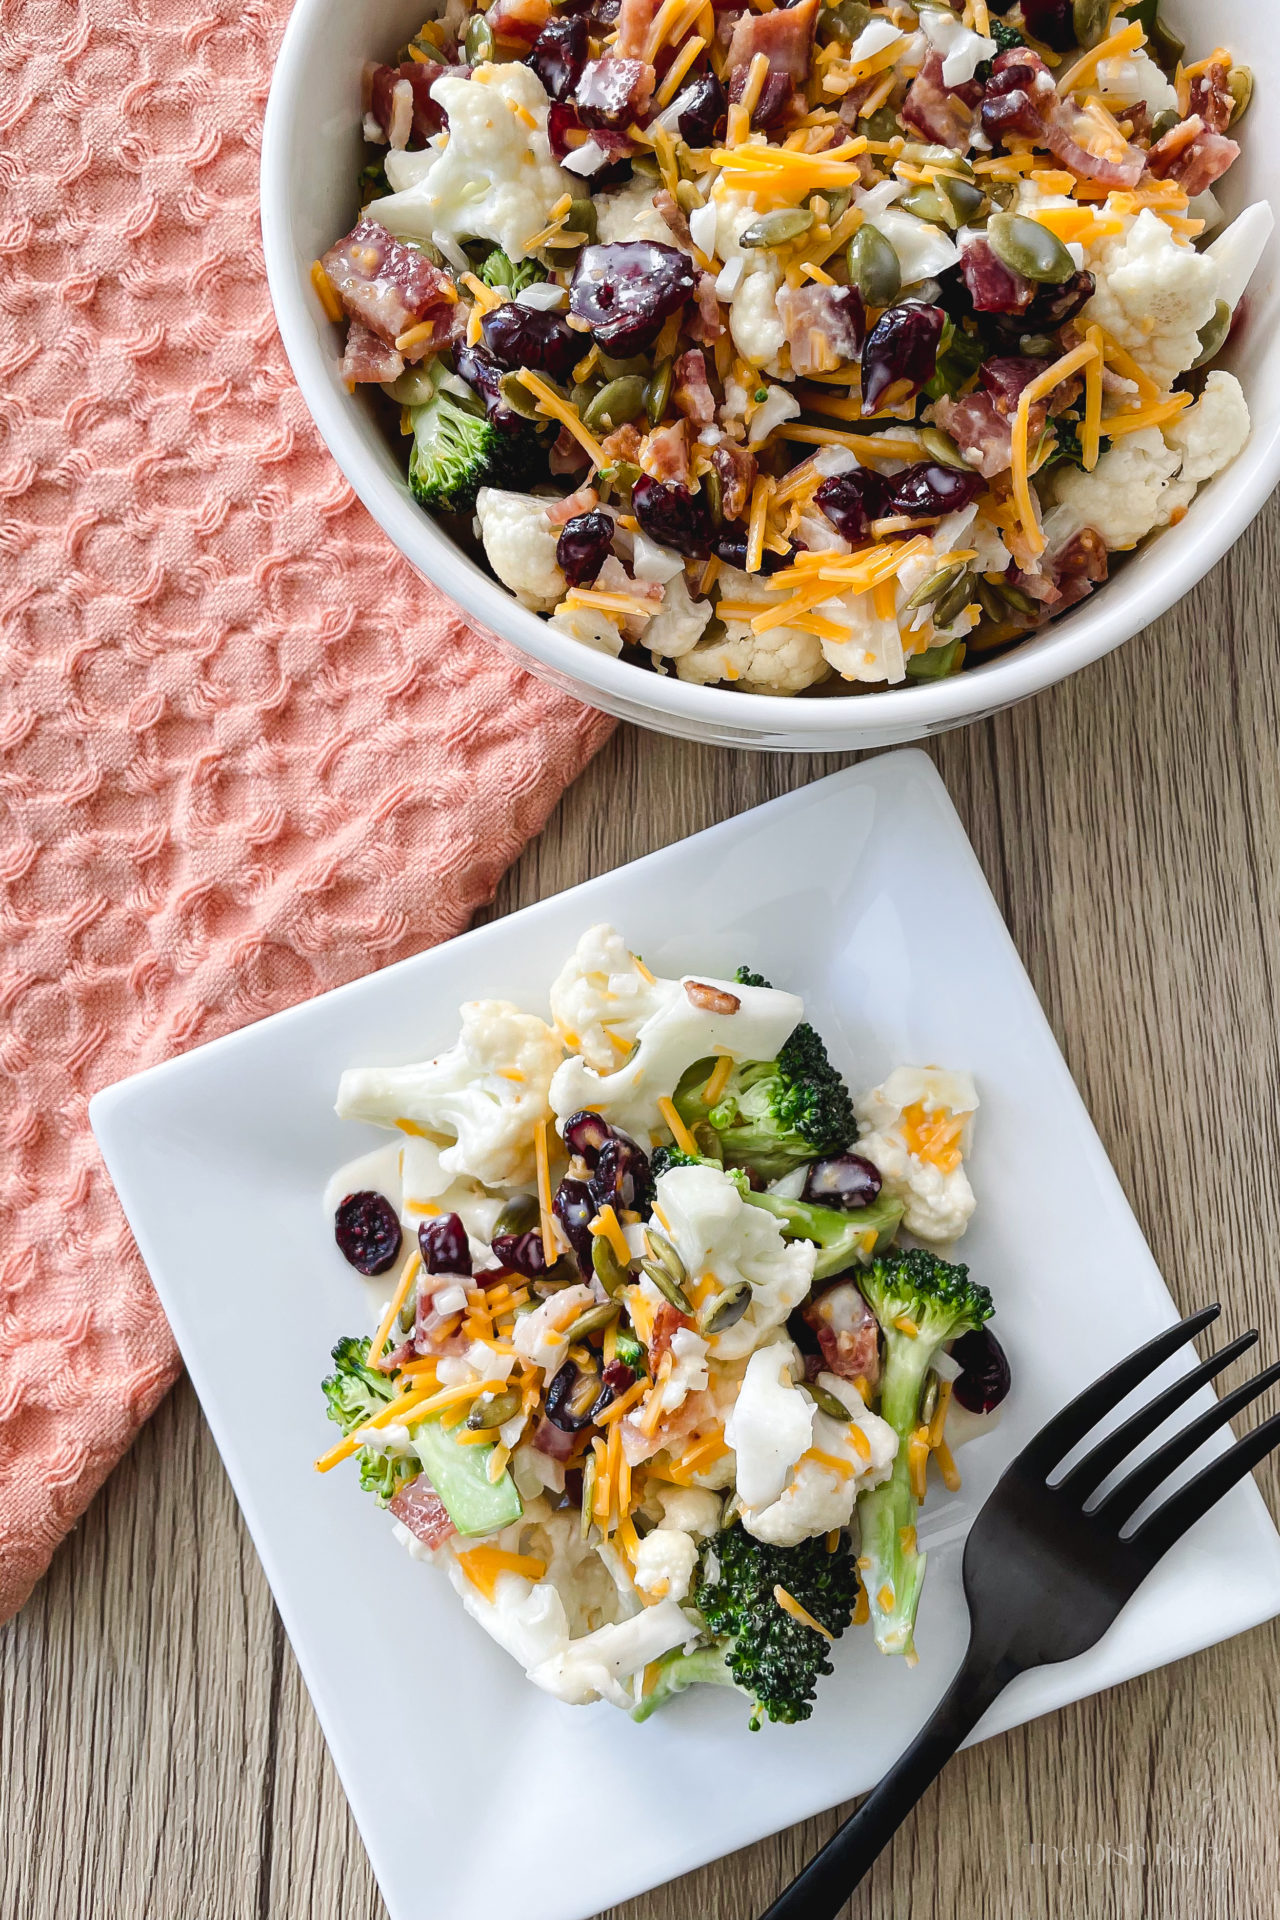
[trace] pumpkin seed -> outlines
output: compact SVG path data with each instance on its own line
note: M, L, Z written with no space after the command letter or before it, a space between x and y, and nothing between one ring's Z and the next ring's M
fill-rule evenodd
M543 421L538 411L538 404L534 396L515 373L502 374L499 384L499 396L511 410L527 420Z
M743 1281L707 1298L699 1310L697 1320L699 1332L706 1336L718 1334L735 1325L749 1309L752 1297L752 1289L749 1283Z
M702 477L702 489L713 524L718 528L723 525L723 507L722 486L719 473L711 468Z
M972 599L973 577L967 570L961 572L952 585L935 601L931 615L937 629L944 629L949 626L961 615Z
M1035 615L1038 610L1038 604L1027 594L1015 586L1002 582L999 588L1000 596L1013 611L1026 615Z
M873 226L865 223L850 240L847 251L849 278L869 307L882 308L892 305L901 290L901 267L897 254L889 241Z
M1151 140L1152 146L1181 122L1181 116L1176 108L1162 110L1155 118L1151 127Z
M629 1272L621 1265L608 1238L600 1233L595 1238L592 1250L592 1262L594 1273L612 1300L617 1299L629 1278Z
M429 363L409 367L386 389L392 399L404 406L414 407L424 405L432 398L436 388L437 382Z
M602 1329L615 1320L621 1309L619 1303L611 1301L596 1305L584 1311L564 1331L565 1339L570 1342Z
M987 203L985 194L975 182L940 174L935 178L934 191L950 211L949 224L956 227L969 224L982 210Z
M667 1272L654 1261L645 1260L640 1263L643 1272L668 1302L682 1312L688 1314L692 1312L691 1303L681 1287Z
M1017 214L1001 213L992 216L986 230L989 243L996 256L1007 268L1039 284L1059 284L1073 277L1076 271L1075 263L1064 244L1048 229L1035 220Z
M973 178L973 168L967 158L959 151L941 144L912 141L905 143L899 158L918 167L944 167L951 171Z
M1073 29L1077 41L1082 48L1088 49L1097 44L1105 35L1110 16L1110 0L1073 0L1072 15Z
M650 369L650 364L647 357L639 355L624 359L616 359L601 352L598 363L601 372L608 381L630 375L643 374L647 375Z
M919 437L922 446L936 461L945 466L970 473L972 469L964 458L953 438L939 428L930 426L920 430Z
M876 109L873 113L861 121L859 131L869 139L878 142L886 142L901 137L901 128L894 108L886 105Z
M1216 357L1226 342L1232 323L1232 309L1225 301L1217 301L1213 316L1200 331L1198 336L1201 350L1197 358L1192 364L1193 370L1206 364Z
M594 244L597 237L597 214L594 202L590 197L572 199L565 223L566 230L586 234L586 244Z
M603 430L610 432L632 420L645 407L646 383L639 375L628 375L608 382L591 400L582 415L583 424L592 432Z
M474 1402L466 1422L467 1428L472 1431L491 1430L499 1427L521 1411L522 1397L519 1391L512 1389L497 1394L491 1399Z
M510 1234L519 1234L530 1230L539 1223L540 1209L537 1199L533 1195L521 1194L508 1201L501 1211L495 1224L493 1237Z
M495 41L493 31L483 14L475 14L469 23L464 38L464 48L468 65L473 66L493 60L495 48Z
M904 612L916 611L930 604L953 583L963 563L956 562L943 568L926 578L905 603Z
M740 245L749 248L773 248L792 242L808 232L814 223L815 215L811 208L779 209L764 215L748 225L740 235Z
M816 28L818 43L826 44L834 40L854 42L872 19L871 8L861 0L839 0L839 4L825 8L820 12Z
M656 427L664 416L671 392L674 361L669 355L659 362L646 386L644 404L647 418L651 427Z
M939 1387L938 1374L931 1368L925 1380L921 1401L919 1418L922 1424L929 1425L937 1406Z
M703 204L701 196L692 181L682 179L677 182L675 197L682 210L688 215L698 210Z
M1229 125L1233 126L1238 123L1250 106L1254 88L1254 79L1252 69L1244 65L1236 64L1230 68L1227 80L1227 86L1234 103Z
M588 1449L582 1459L582 1484L580 1530L581 1539L585 1542L591 1534L596 1476L596 1457L593 1450Z
M848 1409L833 1393L814 1382L805 1382L805 1389L814 1402L819 1411L831 1418L846 1424L850 1422L852 1417Z
M919 185L911 189L899 202L901 209L930 224L947 227L954 224L951 208L935 188L927 185Z
M1186 43L1175 33L1171 31L1158 13L1148 34L1152 55L1167 74L1174 74L1186 51Z
M667 1236L651 1225L645 1229L650 1258L664 1266L678 1284L683 1284L688 1278L688 1272L676 1248Z

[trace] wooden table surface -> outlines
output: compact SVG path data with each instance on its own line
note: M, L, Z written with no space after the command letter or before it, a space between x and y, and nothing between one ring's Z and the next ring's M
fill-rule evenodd
M933 743L934 752L1066 1056L1175 1296L1185 1306L1219 1295L1231 1331L1256 1323L1271 1358L1280 1352L1275 1224L1280 1218L1280 620L1280 498L1210 578L1167 619L1103 663L1010 713ZM21 1615L0 1632L0 1915L5 1920L382 1920L385 1912L257 1561L191 1388L182 1383L111 1479ZM1273 1625L985 1744L957 1760L847 1909L857 1920L996 1919L1240 1920L1276 1912L1280 1877L1279 1633ZM586 773L501 888L495 914L522 906L833 770L839 761L718 752L623 729ZM836 1824L831 1813L615 1910L609 1920L751 1920ZM1280 1488L1274 1461L1259 1476L1274 1513Z

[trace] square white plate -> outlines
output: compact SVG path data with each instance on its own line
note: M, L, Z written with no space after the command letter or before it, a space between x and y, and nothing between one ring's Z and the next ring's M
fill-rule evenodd
M861 764L633 864L106 1090L92 1103L91 1121L232 1479L394 1920L474 1913L493 1898L495 1859L519 1865L520 1920L579 1920L870 1787L931 1710L960 1659L966 1622L959 1582L962 1535L1006 1463L1045 1419L1105 1367L1175 1319L1173 1305L1072 1082L948 797L926 756L907 751ZM931 1560L913 1670L877 1654L865 1632L846 1638L809 1724L750 1733L737 1695L698 1688L641 1728L608 1706L574 1710L541 1694L463 1612L440 1572L412 1562L353 1473L316 1476L311 1461L332 1440L318 1387L333 1340L371 1324L366 1293L337 1252L320 1198L331 1171L385 1134L337 1121L332 1103L343 1066L422 1059L453 1041L460 1000L499 995L544 1012L547 986L582 928L611 919L656 970L728 972L742 961L798 992L851 1082L869 1086L896 1062L940 1062L975 1071L983 1100L971 1170L980 1205L963 1254L992 1289L1015 1380L1002 1423L961 1455L965 1487L953 1500L933 1493L925 1539ZM1076 1662L1021 1677L982 1723L987 1736L1226 1637L1280 1612L1280 1540L1250 1479L1179 1545L1096 1650ZM627 1843L629 1812L650 1783L664 1816L642 1847Z

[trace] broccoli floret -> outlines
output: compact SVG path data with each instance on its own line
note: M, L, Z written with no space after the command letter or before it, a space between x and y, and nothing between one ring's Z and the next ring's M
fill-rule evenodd
M488 419L480 402L470 403L439 387L427 403L410 411L413 441L409 464L410 488L419 504L436 512L459 513L471 510L481 485L523 491L532 475L533 456L539 445L532 434L505 431Z
M549 276L540 263L531 258L514 265L503 250L494 248L486 258L480 270L480 278L487 286L506 291L512 297L526 287L546 280Z
M632 1715L642 1721L667 1699L697 1681L734 1685L753 1703L749 1726L757 1731L765 1717L791 1725L810 1718L818 1678L832 1671L826 1638L785 1609L776 1596L781 1590L837 1638L849 1623L858 1590L858 1574L845 1537L836 1553L829 1553L823 1537L786 1549L759 1542L737 1522L716 1536L705 1551L693 1598L714 1641L683 1655L679 1650L660 1661L657 1682Z
M338 1342L331 1352L336 1371L322 1382L328 1417L339 1425L344 1437L366 1422L375 1413L395 1396L393 1381L368 1367L369 1338L346 1337ZM416 1457L398 1457L367 1446L359 1450L360 1487L374 1492L384 1507L396 1492L421 1470Z
M719 1167L718 1162L701 1155L687 1153L677 1147L659 1146L650 1158L651 1171L655 1180L673 1168L709 1165Z
M736 1064L716 1104L708 1110L701 1094L716 1064L711 1061L698 1062L684 1074L674 1096L676 1107L691 1130L709 1122L728 1164L752 1167L766 1177L778 1177L810 1159L839 1151L854 1138L856 1127L848 1089L830 1061L821 1038L809 1024L801 1022L784 1044L776 1060ZM771 983L742 966L734 975L739 984L767 988Z
M913 1490L909 1442L919 1428L923 1385L939 1348L946 1342L982 1326L994 1310L988 1289L971 1279L967 1266L949 1263L922 1249L897 1250L876 1259L857 1280L880 1325L884 1352L879 1412L898 1434L899 1445L890 1479L858 1497L865 1582L877 1644L883 1652L913 1654L913 1629L927 1558L914 1547L914 1530L918 1506Z
M850 1211L784 1199L774 1193L747 1192L743 1196L749 1203L769 1212L780 1222L785 1238L812 1241L819 1249L814 1271L814 1281L825 1280L856 1265L864 1266L891 1241L902 1219L903 1203L884 1192L866 1208Z

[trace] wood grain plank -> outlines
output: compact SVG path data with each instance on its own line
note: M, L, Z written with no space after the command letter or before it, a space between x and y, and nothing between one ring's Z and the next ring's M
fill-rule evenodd
M1280 1212L1280 694L1277 689L1280 503L1273 503L1231 556L1174 613L1113 657L1033 702L930 744L1068 1060L1178 1301L1222 1297L1231 1329L1256 1323L1270 1352L1280 1351L1280 1297L1272 1279L1273 1226ZM0 1916L33 1920L385 1920L383 1907L261 1573L190 1388L182 1384L112 1478L25 1611L0 1632ZM955 1912L970 1920L1231 1920L1274 1912L1280 1853L1274 1810L1280 1791L1280 1631L1273 1625L961 1755L847 1911L856 1920ZM843 760L730 754L624 729L569 793L541 838L503 882L489 918L598 873L833 770ZM739 1920L761 1910L836 1825L831 1812L610 1912L609 1920ZM1275 1463L1260 1476L1274 1511L1280 1502Z

